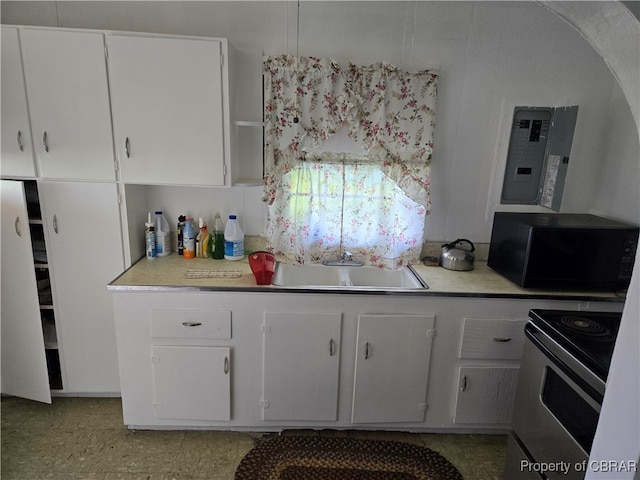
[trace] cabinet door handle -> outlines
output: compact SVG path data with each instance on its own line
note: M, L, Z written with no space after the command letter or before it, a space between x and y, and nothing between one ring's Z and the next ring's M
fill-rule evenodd
M127 158L130 158L130 142L129 137L126 137L125 140L125 153Z
M332 356L335 354L335 342L332 337L331 339L330 337L329 344L329 355Z
M224 358L224 364L223 368L225 375L229 373L230 368L230 364L229 359L226 355Z
M194 327L201 326L202 324L201 322L191 321L184 321L186 322L182 322L182 325L186 327Z
M463 392L466 390L467 386L467 376L465 375L463 375L461 383L461 387L460 388L461 392Z
M17 141L19 149L21 152L24 151L24 145L22 140L23 134L21 130L18 130L17 135Z
M20 217L16 217L15 224L15 228L16 234L20 237L22 236L20 224Z
M369 358L370 350L369 342L365 342L365 352L364 358L367 359Z
M58 234L59 232L58 224L57 215L54 214L52 224L53 228L55 233Z
M496 342L503 343L511 341L511 337L492 337L492 341Z
M44 131L43 133L42 142L43 140L43 145L45 152L49 153L48 136L48 135L46 131Z

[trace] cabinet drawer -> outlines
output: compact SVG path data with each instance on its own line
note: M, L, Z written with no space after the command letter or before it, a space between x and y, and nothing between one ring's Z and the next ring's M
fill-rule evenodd
M527 320L495 319L464 318L463 331L460 353L460 358L473 359L513 359L517 360L521 359L524 342L524 326Z
M217 311L203 310L154 309L151 312L151 327L152 337L157 338L196 338L227 339L231 339L231 311L221 310Z

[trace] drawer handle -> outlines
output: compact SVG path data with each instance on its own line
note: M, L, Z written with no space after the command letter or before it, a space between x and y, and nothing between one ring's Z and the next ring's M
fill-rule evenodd
M201 326L202 324L201 322L191 321L184 321L186 322L182 322L182 325L186 327L194 327Z
M21 227L20 217L18 216L15 221L15 228L16 234L20 237L22 236Z
M492 341L496 342L503 343L511 341L511 337L492 337Z
M463 375L461 383L461 387L460 388L461 392L463 392L466 390L467 386L467 376L465 375Z
M335 354L335 342L332 337L331 339L330 337L329 344L329 355L332 356Z
M364 359L368 359L370 354L370 349L369 342L365 342L365 352Z
M125 140L125 153L127 158L130 158L130 152L131 154L130 147L130 142L129 137L126 137Z
M224 358L224 365L223 367L225 375L229 373L230 368L230 364L229 359L226 355Z
M48 135L46 131L44 131L42 140L44 149L47 153L49 152Z
M53 229L56 234L59 234L59 230L58 223L57 215L54 214L52 222L52 225Z
M18 130L17 135L17 141L19 149L22 153L24 151L23 136L23 134L21 130Z

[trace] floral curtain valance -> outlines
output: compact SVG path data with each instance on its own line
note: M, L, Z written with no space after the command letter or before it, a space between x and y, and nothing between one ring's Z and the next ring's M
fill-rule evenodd
M413 73L405 72L385 62L363 67L350 64L345 70L333 60L282 55L266 58L263 64L265 99L265 201L270 204L274 201L277 189L282 187L282 176L306 158L305 150L316 147L345 125L350 138L367 149L369 160L376 163L410 198L430 210L430 163L432 154L438 74L428 70Z

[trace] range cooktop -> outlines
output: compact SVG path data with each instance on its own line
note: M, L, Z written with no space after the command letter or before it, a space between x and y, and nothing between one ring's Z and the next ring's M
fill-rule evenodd
M604 382L606 382L615 343L621 319L621 313L532 309L529 313L532 323L545 332L600 378Z

